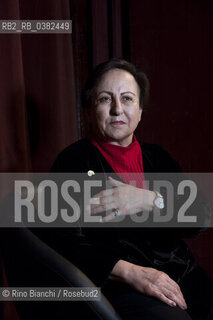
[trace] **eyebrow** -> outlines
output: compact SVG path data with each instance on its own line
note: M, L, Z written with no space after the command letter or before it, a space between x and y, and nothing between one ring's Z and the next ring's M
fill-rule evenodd
M103 90L104 91L99 92L97 96L98 96L103 93L108 93L106 94L112 95L113 93L112 92ZM136 94L130 91L127 91L120 94L123 95L129 93L135 96L136 96Z
M123 95L129 93L135 96L136 96L136 94L130 91L127 91L120 94Z
M104 91L100 91L97 96L98 96L103 93L108 93L106 94L112 95L112 92L107 91L103 90Z

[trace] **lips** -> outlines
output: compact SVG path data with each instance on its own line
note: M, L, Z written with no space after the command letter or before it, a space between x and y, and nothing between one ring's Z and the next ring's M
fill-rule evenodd
M122 121L113 121L112 120L111 125L123 125L126 123Z

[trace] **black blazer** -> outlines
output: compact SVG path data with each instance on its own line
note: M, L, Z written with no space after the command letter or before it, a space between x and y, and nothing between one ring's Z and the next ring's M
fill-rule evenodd
M195 262L190 251L181 237L196 233L198 230L187 231L185 228L181 234L180 230L167 229L135 228L100 228L96 229L92 228L58 228L54 229L42 230L40 237L75 264L98 286L103 286L116 262L121 259L143 266L149 266L165 272L177 282L195 266ZM52 172L87 172L92 169L95 172L113 172L113 170L98 149L88 139L83 139L71 145L61 152L54 163L52 168ZM142 150L144 172L180 172L181 170L177 162L163 149L157 145L144 143L140 143Z

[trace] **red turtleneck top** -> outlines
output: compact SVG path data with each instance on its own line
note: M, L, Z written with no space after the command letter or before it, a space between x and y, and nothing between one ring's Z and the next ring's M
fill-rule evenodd
M140 145L135 136L134 135L133 141L130 145L126 147L114 145L107 142L102 142L93 140L92 142L100 151L112 168L120 177L124 182L128 184L132 181L136 181L136 187L143 188L144 178L144 173L143 164L142 153Z

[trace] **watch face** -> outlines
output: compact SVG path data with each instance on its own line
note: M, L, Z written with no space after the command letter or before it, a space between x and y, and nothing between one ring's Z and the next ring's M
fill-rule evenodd
M156 198L154 202L157 208L162 209L164 208L164 199L161 197L157 197L159 198Z

